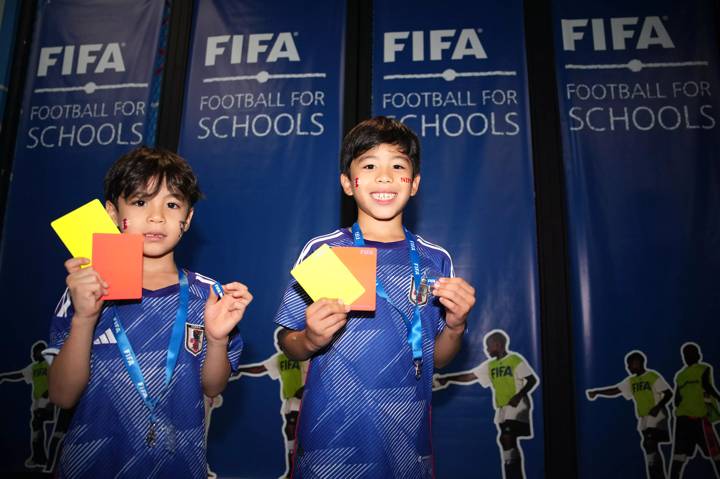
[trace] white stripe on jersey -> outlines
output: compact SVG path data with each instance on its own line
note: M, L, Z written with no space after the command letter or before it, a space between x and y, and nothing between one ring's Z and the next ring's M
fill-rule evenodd
M453 262L451 256L447 250L438 245L428 242L418 235L416 235L418 242L429 248L437 250L442 252L446 255L450 262L450 276L453 277L455 276Z
M208 277L198 273L195 273L195 278L200 282L210 285L212 285L216 283L216 281L211 278Z
M70 289L66 288L56 307L55 312L55 316L62 317L67 317L68 310L71 305L71 299L69 294L69 290Z
M296 267L302 262L314 244L319 242L328 241L344 234L341 230L335 230L334 232L324 235L315 237L308 241L301 251L301 252L295 264Z

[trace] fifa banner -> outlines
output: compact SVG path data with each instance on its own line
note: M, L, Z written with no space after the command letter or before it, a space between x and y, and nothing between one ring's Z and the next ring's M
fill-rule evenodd
M9 85L10 73L10 69L12 61L12 56L19 4L18 0L0 0L0 132L2 129L2 123Z
M208 460L210 469L222 476L277 477L289 472L288 459L294 447L294 429L305 366L282 356L274 340L274 317L290 278L290 272L304 244L314 236L330 232L339 227L340 207L339 158L342 118L342 84L345 25L345 2L326 0L312 2L247 0L200 1L195 6L190 63L179 152L193 164L206 198L197 204L192 227L180 245L179 263L226 283L236 279L250 286L254 299L238 328L245 341L242 369L231 380L221 397L208 404Z
M720 275L720 91L718 37L713 1L696 0L680 3L667 0L586 2L554 1L555 41L567 195L578 421L579 478L670 477L670 468L688 478L715 477L709 457L720 458L718 443L718 392L716 367L720 366L718 279Z
M411 200L406 222L412 230L447 249L453 258L455 274L468 280L477 290L477 303L470 317L462 350L456 359L435 377L433 404L433 439L437 477L542 477L544 468L542 402L535 220L522 2L448 2L383 0L374 2L373 41L373 113L398 118L416 132L421 141L421 184L419 194ZM493 354L486 352L489 341L503 346Z
M26 468L52 470L52 461L67 425L67 417L47 401L47 364L39 353L46 346L51 315L65 287L64 262L70 255L50 227L51 221L95 198L102 199L104 174L111 163L122 154L144 141L144 126L164 1L120 0L109 2L59 0L39 2L24 94L3 233L0 278L0 303L5 307L3 329L6 338L0 375L0 400L2 404L0 448L4 459L0 467L5 473L22 471Z

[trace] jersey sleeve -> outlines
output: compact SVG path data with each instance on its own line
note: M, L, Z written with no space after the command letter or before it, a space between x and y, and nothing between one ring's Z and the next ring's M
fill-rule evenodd
M522 379L526 378L530 376L536 376L533 370L524 359L514 368L514 374L517 379Z
M665 380L662 376L658 374L658 376L656 380L653 384L653 389L655 393L660 395L664 393L666 391L671 389L667 382Z
M236 328L230 336L228 344L228 351L227 355L231 368L231 374L236 374L240 366L240 361L242 352L244 345L242 338L237 328Z
M262 364L265 368L268 374L271 379L276 380L280 378L280 371L278 365L278 354L276 354L265 360Z
M59 301L56 307L50 323L49 339L48 346L42 353L46 361L51 364L54 359L60 351L70 332L72 318L74 313L68 289L67 288Z
M627 377L621 382L615 386L620 390L621 394L624 399L629 400L633 398L631 385L630 381L630 377Z
M488 388L492 384L489 372L489 365L487 361L482 363L472 371L478 379L478 381L483 388Z
M32 384L33 380L33 365L31 364L19 371L22 375L24 382L28 384Z

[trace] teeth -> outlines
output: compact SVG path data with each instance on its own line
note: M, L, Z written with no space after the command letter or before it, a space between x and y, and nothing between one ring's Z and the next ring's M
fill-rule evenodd
M372 193L372 198L383 201L392 199L398 194L394 193Z

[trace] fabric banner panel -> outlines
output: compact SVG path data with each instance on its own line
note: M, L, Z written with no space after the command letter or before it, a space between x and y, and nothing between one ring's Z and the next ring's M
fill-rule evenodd
M177 262L226 283L236 279L248 285L255 297L239 327L246 344L242 372L234 376L220 399L211 403L208 449L209 468L221 475L235 475L239 472L249 477L279 477L288 470L288 454L293 450L294 424L303 377L288 377L299 370L298 364L281 357L274 341L274 317L300 250L310 238L333 231L339 226L340 207L339 164L345 31L345 3L328 0L307 3L288 1L201 1L195 7L189 72L179 152L189 160L198 175L207 198L197 204L193 225L181 244Z
M66 273L62 264L70 255L50 227L51 221L95 198L102 199L104 174L113 161L136 145L143 143L144 124L148 111L149 92L164 2L160 0L99 2L82 0L39 1L30 56L2 240L0 280L0 300L6 307L3 330L7 338L2 366L2 402L5 412L0 423L3 433L0 448L5 459L0 470L18 472L27 467L36 470L50 469L57 442L51 440L53 433L62 434L67 421L57 419L58 410L47 401L47 364L39 354L47 339L51 315L64 290Z
M677 472L688 457L683 477L713 477L711 462L705 456L718 456L718 395L712 368L720 363L717 319L720 312L717 278L720 273L720 139L718 135L720 72L714 2L701 0L687 2L655 1L584 3L556 0L553 7L556 60L567 194L578 423L579 477L663 477L671 467Z
M18 8L19 4L18 0L0 0L0 132L2 129L2 123L9 85L10 73L10 69L12 61L15 35L18 15Z
M433 437L437 477L530 477L543 477L543 433L539 333L536 234L522 2L447 2L441 5L430 1L375 1L373 17L373 113L399 118L420 136L422 150L420 192L411 201L404 221L412 230L447 249L452 254L456 274L467 279L477 290L477 301L460 355L434 379L438 390L434 395ZM515 357L519 363L503 365L486 350L486 343L502 338L504 360ZM530 392L517 405L508 404L509 398L530 382ZM500 433L511 420L518 427L506 433L507 451L500 444Z

